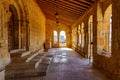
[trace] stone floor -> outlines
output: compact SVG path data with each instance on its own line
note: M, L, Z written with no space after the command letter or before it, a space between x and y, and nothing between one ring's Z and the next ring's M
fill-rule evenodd
M32 77L12 79L15 80L111 80L109 79L102 73L96 69L92 67L92 65L90 64L88 59L83 58L76 53L71 49L67 48L53 48L49 50L48 53L48 54L53 55L53 59L47 71L47 75L42 77Z

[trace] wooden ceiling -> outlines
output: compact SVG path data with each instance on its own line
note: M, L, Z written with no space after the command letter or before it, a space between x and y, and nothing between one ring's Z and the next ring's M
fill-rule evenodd
M55 14L57 11L59 15L59 16L58 20L60 24L61 23L65 25L70 26L74 24L88 9L90 9L93 4L94 4L95 0L36 0L36 1L40 7L42 11L43 11L47 18L52 20L56 21Z

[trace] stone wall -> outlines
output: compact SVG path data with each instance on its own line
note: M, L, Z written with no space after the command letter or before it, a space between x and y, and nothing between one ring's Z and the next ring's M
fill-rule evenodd
M8 47L7 44L8 46L7 40L8 42L7 35L7 27L8 19L9 19L11 15L8 11L9 10L7 5L9 5L9 1L5 0L1 1L0 2L0 12L1 10L0 17L0 71L4 70L5 68L4 67L8 64L10 63L10 55L8 51ZM6 2L6 4L3 3Z
M0 12L1 10L0 15L0 80L4 80L4 76L5 66L9 64L10 62L10 55L8 51L8 47L7 44L8 46L7 40L8 42L7 35L7 24L9 19L11 15L8 11L9 11L9 7L6 5L9 5L9 1L7 0L3 0L1 1L0 2Z
M28 9L29 15L28 14L29 20L29 30L30 36L29 37L30 41L29 46L30 49L43 48L44 48L45 38L46 40L45 35L46 37L45 32L46 20L45 16L37 4L32 0L26 1L28 0L23 0L24 2L24 4L25 2Z

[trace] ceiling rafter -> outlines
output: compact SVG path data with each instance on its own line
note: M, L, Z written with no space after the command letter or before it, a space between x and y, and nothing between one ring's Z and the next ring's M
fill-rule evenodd
M76 18L80 16L75 14L70 14L66 12L58 11L60 16L65 15L64 17L66 16L67 17L68 16L68 17L70 16L74 18ZM44 9L43 12L45 12L46 15L49 13L49 14L53 14L52 16L55 17L54 14L56 14L54 13L54 14L52 12L55 12L55 10L51 10L51 12L48 11L46 11L46 8L43 8ZM80 15L83 13L80 13ZM49 8L48 8L49 9ZM46 11L46 12L45 11Z
M88 8L90 5L86 4L82 2L79 2L79 3L73 0L65 0L73 4L84 7Z
M66 4L57 2L56 4L57 4L59 8L60 6L63 7L70 9L74 9L72 10L78 9L76 11L82 10L83 11L87 10L80 7L78 8L73 6L67 5ZM54 4L53 6L55 6L55 4L55 2L54 2L50 0L48 0L47 3L49 4L50 3ZM45 0L43 0L43 1L44 1ZM50 4L50 5L51 5L52 4Z
M57 11L59 15L59 17L58 21L63 24L70 26L72 25L79 20L79 18L85 14L87 10L88 11L92 6L93 4L94 6L94 2L98 0L56 0L56 3L55 0L36 0L36 2L39 6L43 12L46 16L47 19L50 19L56 21L55 14Z
M64 2L62 3L70 6L72 6L77 8L81 8L87 10L87 8L77 5L73 4L74 3L70 3L68 2L63 0L59 0L59 2Z
M93 3L93 1L89 0L90 1L84 0L73 0L80 3L82 2L90 5L94 4Z
M64 12L60 9L62 8L59 8L58 12L65 13L70 14L68 13L73 13L71 15L77 16L75 15L80 16L82 12L77 12L73 10L69 10L69 9L64 11ZM52 12L54 12L55 14L56 10L57 9L53 9L55 8L51 9L52 8L53 7L49 7L47 8L43 5L40 7L44 9L44 13L46 9L47 10L48 9L49 10L50 8ZM42 9L42 11L43 11L43 10Z
M70 20L64 19L62 17L62 20L60 17L59 22L65 25L70 26L71 24L70 23L74 24L73 23L75 22ZM56 19L50 16L50 15L46 16L49 18L47 19L50 19L54 21L56 20Z
M78 15L82 13L84 11L82 10L77 10L65 7L60 5L58 8L58 11L63 9L65 11L63 12L67 12L74 13L76 15ZM50 8L52 9L50 10L55 9L55 8L50 7L53 6L53 5L50 6L50 3L46 3L49 4L48 7L45 7L50 9ZM43 6L43 8L46 6L45 3L41 3L45 5L40 5Z

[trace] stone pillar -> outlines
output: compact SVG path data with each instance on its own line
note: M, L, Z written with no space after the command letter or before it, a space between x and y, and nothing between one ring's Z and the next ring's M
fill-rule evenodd
M112 58L114 61L114 63L113 64L115 69L114 74L114 78L117 78L114 80L120 80L120 0L112 0L113 3L112 8L113 12L112 10Z
M85 46L84 47L84 54L85 52L84 57L88 57L88 39L89 41L88 36L88 20L86 20L84 30L84 35L85 33L84 40L85 45L84 43Z
M79 33L78 28L78 24L77 26L77 30L76 34L77 38L77 53L79 49L78 50L79 46L79 35L78 31Z
M96 58L97 50L97 3L94 8L93 21L93 37L94 35L93 40L93 64L95 65L96 60L94 60L98 58Z
M29 45L30 47L29 42L29 34L30 36L29 31L29 21L26 21L26 49L28 52L29 49Z

